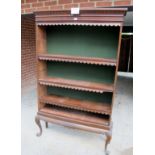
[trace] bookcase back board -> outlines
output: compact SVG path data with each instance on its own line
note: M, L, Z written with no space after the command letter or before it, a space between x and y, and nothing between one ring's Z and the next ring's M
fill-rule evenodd
M59 77L67 79L79 80L93 82L97 82L101 83L112 84L114 83L115 67L101 66L94 65L80 64L76 63L52 62L47 62L47 75L50 76L55 77Z
M119 27L113 27L93 26L52 26L46 28L47 40L47 52L51 54L70 55L76 56L91 57L107 58L116 59L117 55L117 51L119 32Z
M126 8L106 8L102 9L82 9L78 15L72 15L70 10L43 11L35 13L36 25L36 43L38 83L38 111L35 120L41 131L36 135L40 136L42 132L42 128L40 123L40 119L46 122L46 127L48 127L48 122L60 124L60 125L72 127L84 130L99 133L106 134L105 151L107 151L107 146L111 140L112 124L112 113L117 75L119 55L121 40L121 35L124 18L127 10Z
M97 93L90 92L78 91L73 90L69 89L60 88L52 87L47 87L47 92L49 95L52 94L60 96L65 96L71 98L79 99L81 100L85 100L97 102L111 104L112 102L112 93L110 92L106 92L101 94Z

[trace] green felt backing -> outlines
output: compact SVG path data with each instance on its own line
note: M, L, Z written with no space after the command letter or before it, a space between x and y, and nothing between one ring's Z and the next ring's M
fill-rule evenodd
M81 64L73 63L54 62L53 62L47 62L47 70L48 76L63 78L76 80L80 80L94 82L98 82L103 83L112 84L114 80L115 68L115 67L92 65Z
M50 26L52 27L47 27L46 31L47 35L47 47L48 53L53 54L74 55L79 56L94 57L111 58L116 59L117 53L118 41L119 31L119 27L115 27L87 26Z
M68 89L61 88L51 87L47 87L47 90L48 94L52 94L57 95L68 97L82 100L86 100L90 101L99 102L107 103L111 104L112 100L112 93L107 92L102 94L95 93L89 92L79 91Z

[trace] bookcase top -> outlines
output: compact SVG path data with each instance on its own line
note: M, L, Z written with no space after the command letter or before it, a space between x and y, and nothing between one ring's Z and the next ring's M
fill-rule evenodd
M126 15L127 9L128 8L97 8L93 9L81 9L79 10L79 14L71 14L71 10L63 10L45 11L39 11L35 12L35 18L36 24L41 26L52 25L82 25L101 26L122 26L124 21L124 16Z
M105 14L112 13L117 13L115 14L119 13L123 13L125 16L125 14L128 9L126 8L92 8L94 9L87 8L83 9L85 8L79 8L81 13L87 12L88 13L96 13L101 12ZM52 14L56 13L60 14L58 13L62 14L60 13L66 13L64 12L69 13L70 13L71 9L66 9L62 10L58 10L44 11L37 11L33 12L37 15L40 14Z

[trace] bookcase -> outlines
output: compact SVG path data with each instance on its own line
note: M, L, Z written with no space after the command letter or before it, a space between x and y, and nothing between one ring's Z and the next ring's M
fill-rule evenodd
M81 9L79 14L71 14L71 10L63 10L35 12L36 32L36 45L37 73L38 107L38 111L35 120L40 130L37 136L42 135L42 129L40 120L44 121L48 128L48 122L70 127L106 135L105 150L107 154L107 146L110 142L112 135L112 113L117 75L119 55L121 40L121 35L124 18L127 10L126 8L104 8L102 9Z

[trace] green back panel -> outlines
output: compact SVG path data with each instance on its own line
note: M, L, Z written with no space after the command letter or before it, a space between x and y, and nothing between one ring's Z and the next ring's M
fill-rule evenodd
M82 100L86 100L90 101L99 102L107 103L111 104L112 100L112 93L105 93L101 94L89 92L79 91L68 89L61 88L51 87L47 87L47 90L48 94L60 95L61 96L69 97Z
M93 82L98 82L103 83L112 84L114 80L115 68L115 67L104 66L92 65L81 64L73 63L54 62L53 62L47 62L47 70L48 76L64 78L69 79L77 80L81 80Z
M46 32L47 30L47 47L48 53L53 54L73 55L76 56L96 57L109 58L116 59L117 53L118 41L119 31L119 27L103 27L97 26L99 27L93 26L54 26L50 27L47 27Z

